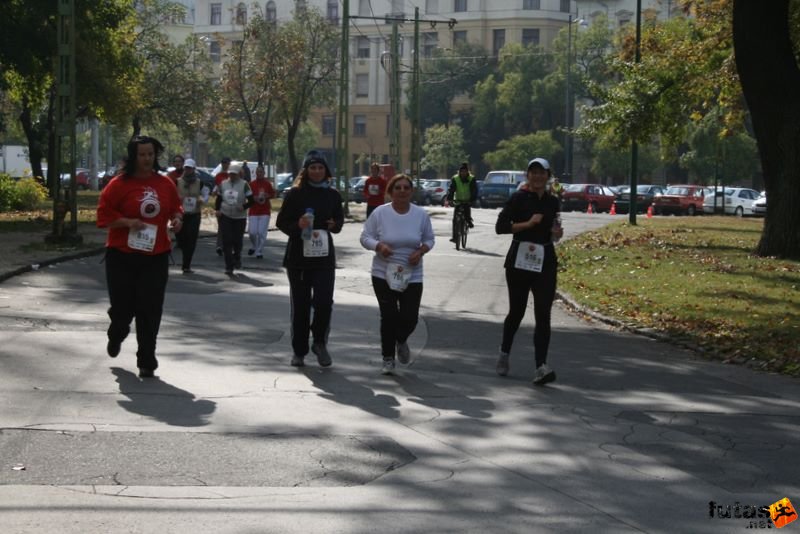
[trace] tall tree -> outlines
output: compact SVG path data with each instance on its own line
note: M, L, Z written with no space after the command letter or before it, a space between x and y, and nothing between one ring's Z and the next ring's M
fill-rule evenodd
M433 125L425 131L425 142L422 148L425 155L421 162L422 169L435 169L441 176L447 176L449 169L456 167L459 163L467 161L467 155L464 149L464 137L462 128L457 125Z
M532 156L543 156L549 160L557 153L563 150L562 146L553 139L551 131L540 131L532 134L514 136L499 142L495 151L484 154L484 160L494 169L525 169Z
M286 145L290 170L296 175L301 165L297 154L296 140L301 127L306 121L313 106L321 107L330 106L335 100L339 66L338 59L339 33L336 27L315 8L307 8L296 13L295 18L285 26L285 31L300 36L303 56L301 67L290 72L285 82L291 88L287 93L287 101L283 108L283 115L286 128Z
M798 4L789 0L773 0L768 7L752 0L733 0L733 41L735 49L736 64L745 98L752 118L753 127L758 144L768 202L768 208L758 250L761 255L800 259L800 153L800 101L796 98L800 91L800 74L795 46L792 41L792 33L798 36L797 27L789 24L798 20Z
M286 82L304 65L304 39L299 35L266 19L257 11L250 19L244 31L243 39L232 47L229 60L225 63L225 75L222 96L223 105L232 116L245 122L255 147L259 164L264 162L267 149L276 138L282 124L280 113L289 102L289 92L297 89Z

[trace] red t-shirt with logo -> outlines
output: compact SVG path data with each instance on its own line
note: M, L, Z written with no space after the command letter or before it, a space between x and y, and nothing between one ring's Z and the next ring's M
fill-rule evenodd
M364 193L366 197L368 206L377 206L385 204L385 193L387 182L383 177L371 177L366 180L364 187Z
M249 209L249 215L253 216L262 215L271 215L271 208L270 199L275 197L275 191L270 181L263 178L250 181L250 187L253 194L253 203Z
M171 243L168 232L168 223L177 214L184 213L176 187L168 177L152 172L147 178L139 178L122 175L115 176L102 191L97 207L97 227L106 228L111 223L121 218L134 218L156 227L156 234L153 249L149 251L135 250L129 247L129 227L109 228L105 247L118 249L123 252L155 255L170 251Z

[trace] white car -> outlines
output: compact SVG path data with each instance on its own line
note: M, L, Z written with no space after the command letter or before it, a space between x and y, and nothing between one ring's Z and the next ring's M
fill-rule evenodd
M724 198L724 213L735 215L740 217L746 215L754 215L754 203L759 197L759 192L748 188L733 187L729 188L718 188L715 195L713 190L706 194L703 203L703 212L707 214L711 214L715 213L715 197L717 212L722 209Z
M762 192L757 200L753 203L753 211L754 215L762 217L766 215L767 205L766 193Z

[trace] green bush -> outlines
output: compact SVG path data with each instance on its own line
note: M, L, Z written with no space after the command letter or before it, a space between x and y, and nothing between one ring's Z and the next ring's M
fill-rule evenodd
M47 189L32 178L24 178L17 181L5 174L0 174L0 212L15 210L33 210L43 201L47 198L48 193Z
M47 198L48 190L32 178L24 178L15 183L17 192L15 202L13 208L20 210L33 210L43 201Z
M17 201L17 189L16 182L9 176L5 174L0 174L0 212L12 210Z

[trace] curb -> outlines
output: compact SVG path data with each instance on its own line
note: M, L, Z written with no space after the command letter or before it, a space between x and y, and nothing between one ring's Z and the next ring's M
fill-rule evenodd
M15 276L29 272L39 270L40 268L66 261L88 257L100 254L105 251L105 247L99 247L101 248L90 249L75 253L44 260L38 263L29 264L4 273L0 273L0 283Z

